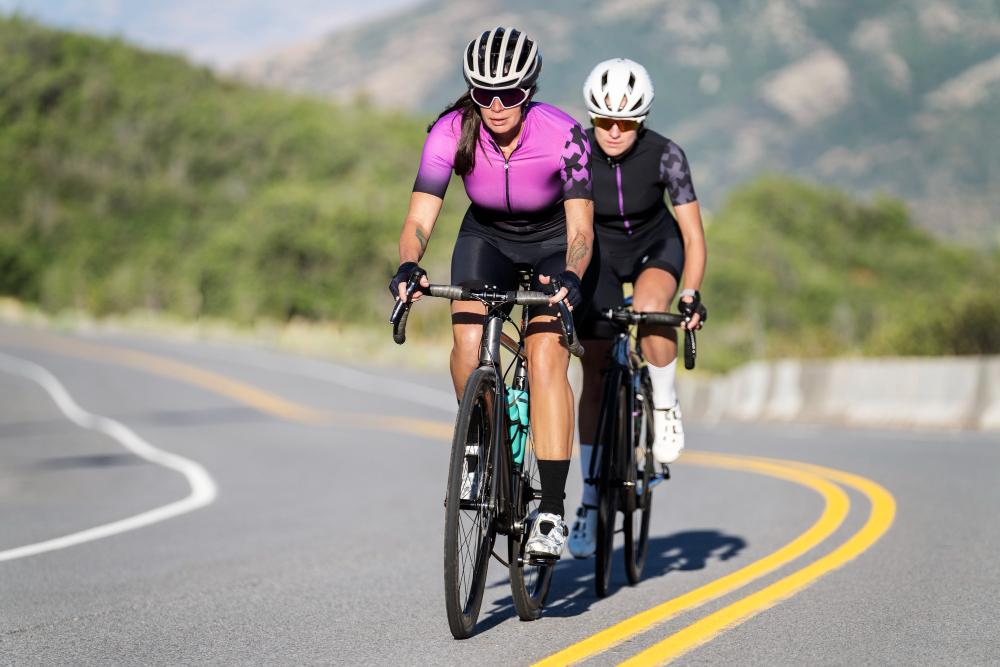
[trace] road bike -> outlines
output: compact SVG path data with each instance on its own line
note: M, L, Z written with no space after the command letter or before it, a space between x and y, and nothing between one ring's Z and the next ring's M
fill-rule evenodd
M631 586L640 581L647 554L652 495L655 487L670 478L669 467L663 463L658 470L652 454L653 437L652 388L640 346L634 343L639 325L683 326L688 319L683 315L671 313L633 312L630 297L624 307L599 311L597 316L614 324L617 330L610 354L610 364L604 376L600 411L598 419L595 455L591 459L587 482L597 486L598 495L595 565L595 587L598 597L605 597L609 591L615 534L623 533L626 577ZM697 351L694 331L685 329L685 368L694 369ZM615 529L619 512L622 516L621 529Z
M481 339L479 364L467 380L456 419L445 498L444 572L447 616L452 635L459 640L473 635L481 606L490 556L508 568L514 609L522 620L534 620L540 617L557 559L526 557L525 547L541 494L537 463L530 434L528 371L524 342L529 306L548 306L550 294L525 290L470 289L451 285L419 286L420 272L407 283L408 296L418 289L426 294L452 300L477 301L487 306ZM560 319L568 349L577 357L583 354L568 307L559 302ZM391 319L394 341L403 344L410 301L397 301ZM532 275L529 268L518 267L520 288L530 287ZM506 559L495 551L496 535L506 535ZM515 305L521 306L520 323L514 322L509 313ZM502 331L505 321L513 324L514 338Z

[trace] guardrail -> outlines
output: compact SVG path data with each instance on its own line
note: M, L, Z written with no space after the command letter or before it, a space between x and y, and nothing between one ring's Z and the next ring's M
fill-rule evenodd
M1000 356L980 357L910 358L865 358L825 360L787 360L748 363L721 377L704 379L694 374L683 374L678 381L678 392L685 416L697 421L788 421L834 423L850 426L1000 430Z

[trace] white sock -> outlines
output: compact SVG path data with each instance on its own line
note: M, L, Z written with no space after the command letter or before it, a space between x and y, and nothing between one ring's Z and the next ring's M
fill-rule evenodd
M653 390L653 403L655 409L671 409L677 401L675 386L676 364L676 359L663 367L657 367L647 362L647 366Z
M596 484L589 484L585 481L589 476L591 458L595 449L593 445L580 443L580 450L581 454L580 461L583 484L583 491L581 503L592 506L596 506L598 502L598 490Z

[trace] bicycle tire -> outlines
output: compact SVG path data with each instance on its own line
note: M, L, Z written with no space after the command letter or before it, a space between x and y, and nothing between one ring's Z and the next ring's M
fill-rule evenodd
M456 420L448 478L445 506L444 574L447 619L452 633L457 640L472 637L481 607L489 561L495 540L497 449L494 445L494 420L498 401L495 375L491 369L475 369L467 381ZM478 444L477 471L474 487L476 508L462 509L462 486L465 479L467 453L466 445L471 442Z
M618 509L618 473L614 464L617 442L619 394L625 389L621 384L621 370L613 370L607 375L598 432L599 436L600 466L598 477L598 499L595 563L595 591L598 597L606 597L610 591L611 572L614 544L615 526ZM606 408L610 405L615 406L610 411Z
M631 446L629 450L629 480L635 484L626 491L629 497L623 518L624 540L624 555L627 579L631 585L637 584L641 578L648 551L648 541L652 504L652 490L650 483L654 475L654 464L652 452L653 425L651 408L652 392L648 373L644 367L640 372L640 390L633 398L634 405L630 411L633 425L630 434Z
M508 536L509 573L513 604L520 620L531 621L540 618L546 597L549 591L556 563L534 565L521 561L524 557L527 540L531 527L528 518L533 510L537 510L538 499L534 498L533 490L540 489L540 478L532 444L529 440L520 470L515 470L508 478L512 480L513 490L512 494L514 519L522 522L523 528L519 537Z

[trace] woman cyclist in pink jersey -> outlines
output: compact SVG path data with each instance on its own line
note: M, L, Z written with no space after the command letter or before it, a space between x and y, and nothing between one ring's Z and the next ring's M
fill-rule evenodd
M588 557L595 552L598 489L586 481L595 441L601 394L601 376L615 332L611 325L592 316L594 311L623 305L623 283L633 283L633 308L637 311L667 312L684 275L679 310L692 316L688 326L695 329L706 314L698 291L705 271L706 249L700 211L685 153L676 143L642 125L653 101L654 87L644 67L634 61L620 58L599 63L587 78L582 91L594 126L587 133L593 147L593 194L595 209L595 256L586 278L589 305L578 328L588 354L582 359L584 374L580 408L581 469L584 477L584 492L568 545L574 557ZM677 346L676 330L669 327L640 327L639 335L653 390L654 456L661 464L675 461L684 445L681 414L674 387ZM670 196L676 220L664 202L664 195Z
M581 126L561 110L532 100L542 60L536 43L516 28L495 28L470 41L463 55L463 71L469 90L443 112L429 130L399 243L400 267L390 283L390 293L405 300L405 286L423 254L440 211L452 171L462 177L470 202L452 252L451 283L469 287L495 286L500 289L517 289L515 264L533 265L537 290L556 279L561 287L552 297L549 308L532 311L526 338L533 437L543 495L525 548L530 554L559 557L567 538L563 502L572 446L574 403L567 377L568 357L553 306L562 299L572 308L581 302L580 280L590 260L593 238L589 143ZM466 380L477 365L485 308L476 302L452 302L453 346L450 365L456 393L461 396Z

